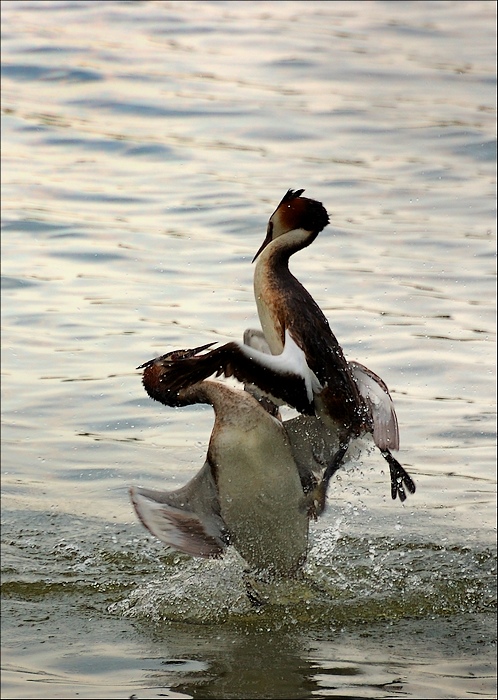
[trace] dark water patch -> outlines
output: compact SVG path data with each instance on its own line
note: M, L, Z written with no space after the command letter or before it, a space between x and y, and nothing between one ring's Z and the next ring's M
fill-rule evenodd
M36 286L37 283L32 281L20 278L11 277L2 275L1 280L1 289L6 290L21 289L29 287Z
M145 144L126 148L125 155L129 157L142 157L151 159L166 160L185 160L185 156L179 154L172 149L160 144Z
M76 435L90 439L96 442L102 441L111 442L123 442L128 443L143 442L144 438L132 436L120 437L101 433L87 432L81 432ZM150 422L144 422L133 423L133 427L129 424L123 426L123 428L129 429L131 427L137 428L146 427L150 427ZM110 429L110 425L106 424L102 431ZM165 425L162 422L161 425ZM116 431L116 428L112 429ZM72 472L68 473L72 475Z
M70 103L75 106L103 110L113 113L124 115L124 114L150 118L195 119L201 117L206 118L223 117L227 116L235 118L243 116L248 114L248 110L242 110L232 107L213 109L207 109L205 105L196 106L192 105L187 109L169 108L162 106L140 102L127 102L123 100L119 102L108 100L86 99L88 100L75 100Z
M88 240L88 232L72 230L73 231L66 231L62 233L57 233L49 237L52 239L57 240L71 239L72 240ZM35 274L32 276L36 278Z
M317 63L311 60L307 60L300 58L293 57L291 58L287 58L276 60L271 61L266 64L270 71L274 68L289 68L292 72L296 69L309 71L308 70L316 69Z
M294 129L287 128L282 125L276 126L269 125L263 128L258 128L247 131L243 134L245 138L249 138L257 142L267 141L272 143L281 142L301 142L307 140L313 140L317 137L311 132L305 132Z
M111 204L132 204L145 203L149 200L145 197L134 197L129 195L123 196L104 194L93 191L80 192L72 191L60 193L61 199L71 201L96 202L103 202Z
M19 49L15 49L11 52L43 57L44 55L49 56L52 54L59 56L69 54L76 54L80 53L82 54L86 53L86 49L73 46L67 44L57 43L57 45L46 44L39 46L28 46L24 45Z
M98 139L75 137L54 136L44 139L44 143L50 145L55 146L75 148L93 152L117 153L125 151L126 144L123 140L115 138Z
M10 79L14 81L40 81L84 83L101 81L103 77L99 72L86 69L64 69L28 64L4 64L1 69L2 76Z
M497 144L496 140L483 141L482 137L470 143L462 144L454 149L455 154L471 158L478 161L489 162L495 163L497 158Z
M50 69L39 65L21 64L3 64L1 68L1 75L12 80L35 81L42 79L44 75L47 75L50 71Z
M5 223L2 227L3 232L15 231L38 234L50 233L54 233L67 230L68 227L66 225L51 223L43 220L30 218L28 219L21 219Z
M195 24L193 18L193 21L187 24L180 18L170 14L164 17L164 21L151 26L149 30L151 34L167 36L171 34L175 35L197 35L210 34L219 31L219 24L214 24L210 25L204 24Z
M51 251L49 254L51 257L70 260L74 262L78 261L81 262L90 262L105 263L112 261L123 260L125 256L115 253L108 253L100 252L96 253L80 252L73 251L69 252L63 251Z

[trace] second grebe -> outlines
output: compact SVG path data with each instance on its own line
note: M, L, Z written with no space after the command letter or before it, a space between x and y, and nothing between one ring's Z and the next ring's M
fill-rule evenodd
M294 576L306 559L308 536L309 502L303 489L302 481L313 484L313 474L305 474L307 468L303 463L298 469L291 450L291 443L281 422L267 412L250 393L232 388L219 382L204 381L177 392L170 392L161 381L165 364L193 355L196 350L174 352L144 364L143 385L151 397L169 406L209 403L215 410L215 419L205 464L197 475L184 487L170 493L135 487L129 491L137 514L144 526L164 543L188 554L205 557L220 557L231 543L253 569L280 576Z

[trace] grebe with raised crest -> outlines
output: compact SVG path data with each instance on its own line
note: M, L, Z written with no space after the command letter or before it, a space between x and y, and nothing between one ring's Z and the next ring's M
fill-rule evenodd
M352 439L370 433L390 469L392 499L406 500L406 492L415 493L414 481L390 451L399 449L399 430L394 406L386 384L373 372L358 362L348 362L323 313L309 293L290 271L288 265L290 256L310 245L329 222L328 214L320 202L302 196L302 190L288 190L269 220L266 238L253 259L257 260L254 277L254 289L263 338L270 353L256 347L259 343L230 342L214 349L200 351L188 357L164 362L161 383L167 392L177 392L214 374L230 376L257 387L276 402L285 403L304 414L317 416L325 432L339 430L339 446L329 457L315 493L316 513L323 511L329 480L342 464Z

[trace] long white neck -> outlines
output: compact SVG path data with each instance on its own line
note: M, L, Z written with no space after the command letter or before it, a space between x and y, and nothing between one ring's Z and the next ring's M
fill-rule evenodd
M254 274L254 293L259 317L263 332L270 348L272 354L280 354L283 349L283 343L285 331L284 320L279 312L281 305L286 293L286 287L295 279L291 274L288 268L288 260L291 255L309 244L310 233L302 229L295 229L273 240L262 252L258 258Z

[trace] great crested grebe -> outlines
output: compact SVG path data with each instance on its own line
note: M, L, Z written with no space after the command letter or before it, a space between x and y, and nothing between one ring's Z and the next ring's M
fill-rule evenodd
M144 364L143 385L152 398L170 406L184 406L197 403L208 403L214 408L215 419L205 463L197 475L184 487L172 492L164 492L136 487L130 489L131 499L139 519L148 530L166 544L190 555L205 557L221 557L231 543L252 568L272 575L292 576L299 571L306 558L308 537L309 512L308 501L301 482L313 480L313 476L299 471L292 453L289 439L281 422L267 412L250 393L213 381L203 381L176 392L170 392L161 381L165 364L193 355L195 350L173 352Z
M399 450L399 431L393 403L386 385L375 373L357 362L348 362L323 313L309 293L291 273L288 266L290 256L311 244L329 222L328 214L321 203L302 196L303 189L287 192L270 218L266 238L254 258L257 262L254 277L254 289L263 335L271 354L258 349L256 344L230 342L220 347L173 362L165 362L161 381L167 391L178 391L213 374L229 376L256 386L274 399L288 404L304 414L317 416L326 431L339 429L339 447L327 460L326 467L315 495L318 514L323 509L329 480L341 465L352 439L369 432L390 468L392 498L406 499L405 489L410 493L415 493L415 484L406 471L392 455L391 450Z

